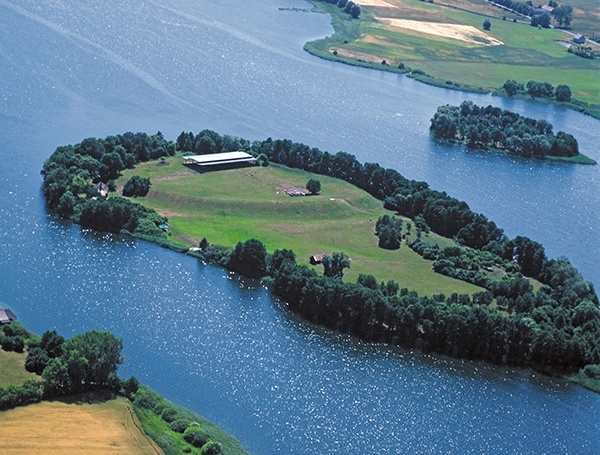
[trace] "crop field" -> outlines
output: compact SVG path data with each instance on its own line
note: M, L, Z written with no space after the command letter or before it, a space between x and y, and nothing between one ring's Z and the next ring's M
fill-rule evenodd
M7 352L1 349L0 350L0 387L5 387L9 385L19 385L28 379L32 379L39 380L39 378L36 374L27 372L24 367L24 363L26 358L26 353Z
M594 105L600 105L600 59L584 59L566 51L572 36L558 29L539 29L529 25L529 20L497 8L482 0L442 0L431 3L414 0L358 0L363 7L360 20L353 22L338 18L333 22L339 32L336 36L307 45L307 50L315 49L335 55L338 59L357 60L381 65L384 60L387 67L394 68L401 64L411 69L418 69L442 83L484 88L490 91L499 88L510 78L525 84L530 79L549 82L555 86L561 84L570 85L574 97ZM573 33L579 32L578 24L588 36L600 17L600 3L592 0L580 0L574 3ZM485 17L491 20L491 31L482 30ZM335 8L319 5L322 10L335 13ZM335 25L350 22L342 26Z
M154 162L146 163L124 173L117 183L121 185L134 174L151 178L152 186L148 196L135 200L152 208L169 219L169 230L174 238L190 246L196 246L204 236L212 243L233 247L238 242L253 238L261 239L269 252L285 248L294 250L299 262L308 265L310 256L319 252L330 254L336 251L343 251L351 257L351 268L345 271L344 278L353 281L362 273L372 274L379 280L392 280L423 295L479 292L481 288L433 272L431 262L423 259L404 244L399 250L392 251L379 248L374 229L378 216L388 213L381 202L359 189L340 180L275 165L201 173L189 169L181 164L181 157L167 159L168 166L161 166ZM281 190L286 187L304 187L310 177L321 181L322 191L317 196L290 197ZM426 240L444 245L451 244L450 240L430 234Z
M126 400L105 394L94 394L77 395L58 400L48 401L6 411L0 413L0 423L3 433L0 439L0 451L3 455L22 454L104 454L137 455L160 454L164 453L139 429L137 417Z

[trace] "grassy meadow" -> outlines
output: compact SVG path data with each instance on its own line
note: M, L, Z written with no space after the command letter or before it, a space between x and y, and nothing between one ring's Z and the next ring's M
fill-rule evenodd
M130 403L126 400L108 393L89 393L20 407L0 413L0 425L4 431L0 442L0 453L7 455L28 453L61 454L108 454L131 455L163 454L162 450L148 437L141 431L139 422Z
M399 250L392 251L379 248L375 228L376 219L387 212L382 203L365 192L341 180L275 165L199 173L189 169L181 164L181 156L167 159L168 166L160 165L155 161L138 165L136 169L125 171L117 183L119 187L134 174L151 178L152 186L148 196L135 200L168 217L171 237L190 246L196 246L204 236L212 243L233 247L237 242L256 237L263 242L269 252L285 248L294 250L299 262L308 265L310 256L318 252L329 254L335 251L343 251L351 257L351 268L345 271L345 278L354 282L360 273L373 274L379 281L392 279L421 295L461 293L472 293L483 290L476 286L435 273L432 269L432 262L423 259L404 244ZM286 187L304 187L310 177L321 181L322 191L318 196L290 197L281 190ZM452 242L430 233L427 240L445 245Z
M471 89L477 87L492 91L502 86L508 78L524 83L530 80L547 81L554 85L565 84L570 86L574 97L591 105L590 112L600 112L600 60L589 60L568 53L566 45L572 37L559 29L539 29L530 26L527 19L510 14L481 0L442 0L431 3L414 0L364 0L360 20L352 20L334 6L316 0L317 9L333 14L336 33L331 37L307 44L306 49L318 55L349 62L367 62L373 67L396 70L401 62L409 69L419 69L427 74L416 78L451 88ZM578 23L587 29L592 26L589 17L600 13L600 3L592 0L580 0L574 7L576 13L572 23L573 31L577 32ZM484 31L482 25L486 17L492 22L491 31Z
M21 385L26 380L31 379L38 380L41 378L33 373L31 373L25 370L24 365L26 357L26 353L7 352L1 349L0 350L0 387L6 387L10 385Z

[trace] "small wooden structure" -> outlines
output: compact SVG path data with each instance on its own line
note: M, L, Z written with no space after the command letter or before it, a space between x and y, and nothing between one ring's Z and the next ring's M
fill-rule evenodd
M11 322L16 319L16 317L12 311L8 309L0 309L0 324L6 324Z
M585 44L586 40L584 36L580 34L578 34L573 37L572 41L577 44Z
M98 182L95 186L94 184L94 189L98 191L98 192L102 197L106 197L108 195L109 189L108 185L102 182Z
M312 265L317 265L322 263L322 261L324 253L320 252L317 253L311 256L309 260Z

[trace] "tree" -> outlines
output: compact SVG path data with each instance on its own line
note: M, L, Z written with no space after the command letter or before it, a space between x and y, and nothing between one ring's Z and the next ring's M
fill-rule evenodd
M107 332L91 331L74 337L64 342L61 356L50 360L42 375L46 384L45 388L50 395L58 395L81 391L94 385L108 385L115 375L117 367L122 361L122 341L111 334Z
M571 97L572 95L570 87L566 85L558 85L555 90L555 97L557 101L566 102L571 101Z
M329 277L336 278L341 280L343 276L343 268L350 268L350 258L345 253L341 252L334 252L332 256L324 255L322 259L322 263L324 267L324 276Z
M310 193L314 195L318 194L321 190L321 185L319 180L313 179L309 179L306 185L306 189L311 192Z
M508 80L504 83L503 87L508 95L511 96L515 95L518 91L519 87L519 85L516 81L512 80Z
M58 334L56 330L50 331L48 330L42 334L42 339L40 344L40 348L45 351L50 358L55 358L61 356L62 352L62 347L65 341L63 337Z
M573 10L572 6L568 5L561 5L554 9L552 13L557 21L560 28L565 28L569 27L572 20L573 14Z
M28 354L25 363L25 369L30 372L33 372L37 374L41 374L46 367L50 359L47 354L42 348L34 347L28 351Z
M483 29L487 31L489 31L491 28L491 22L490 20L486 18L483 23Z
M130 197L143 197L147 195L151 186L151 182L149 178L145 178L135 175L128 180L125 184L123 188L123 196Z
M266 274L267 268L267 254L265 246L260 240L254 239L250 239L243 243L239 242L236 246L229 259L227 266L231 270L237 272L247 277L254 278L260 278Z

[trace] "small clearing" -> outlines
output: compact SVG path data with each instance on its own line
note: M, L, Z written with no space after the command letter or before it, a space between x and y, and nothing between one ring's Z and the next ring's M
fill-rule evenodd
M386 25L389 30L399 29L415 31L420 33L458 40L469 43L487 46L494 46L503 45L504 43L469 25L429 22L401 19L376 17L375 19Z

